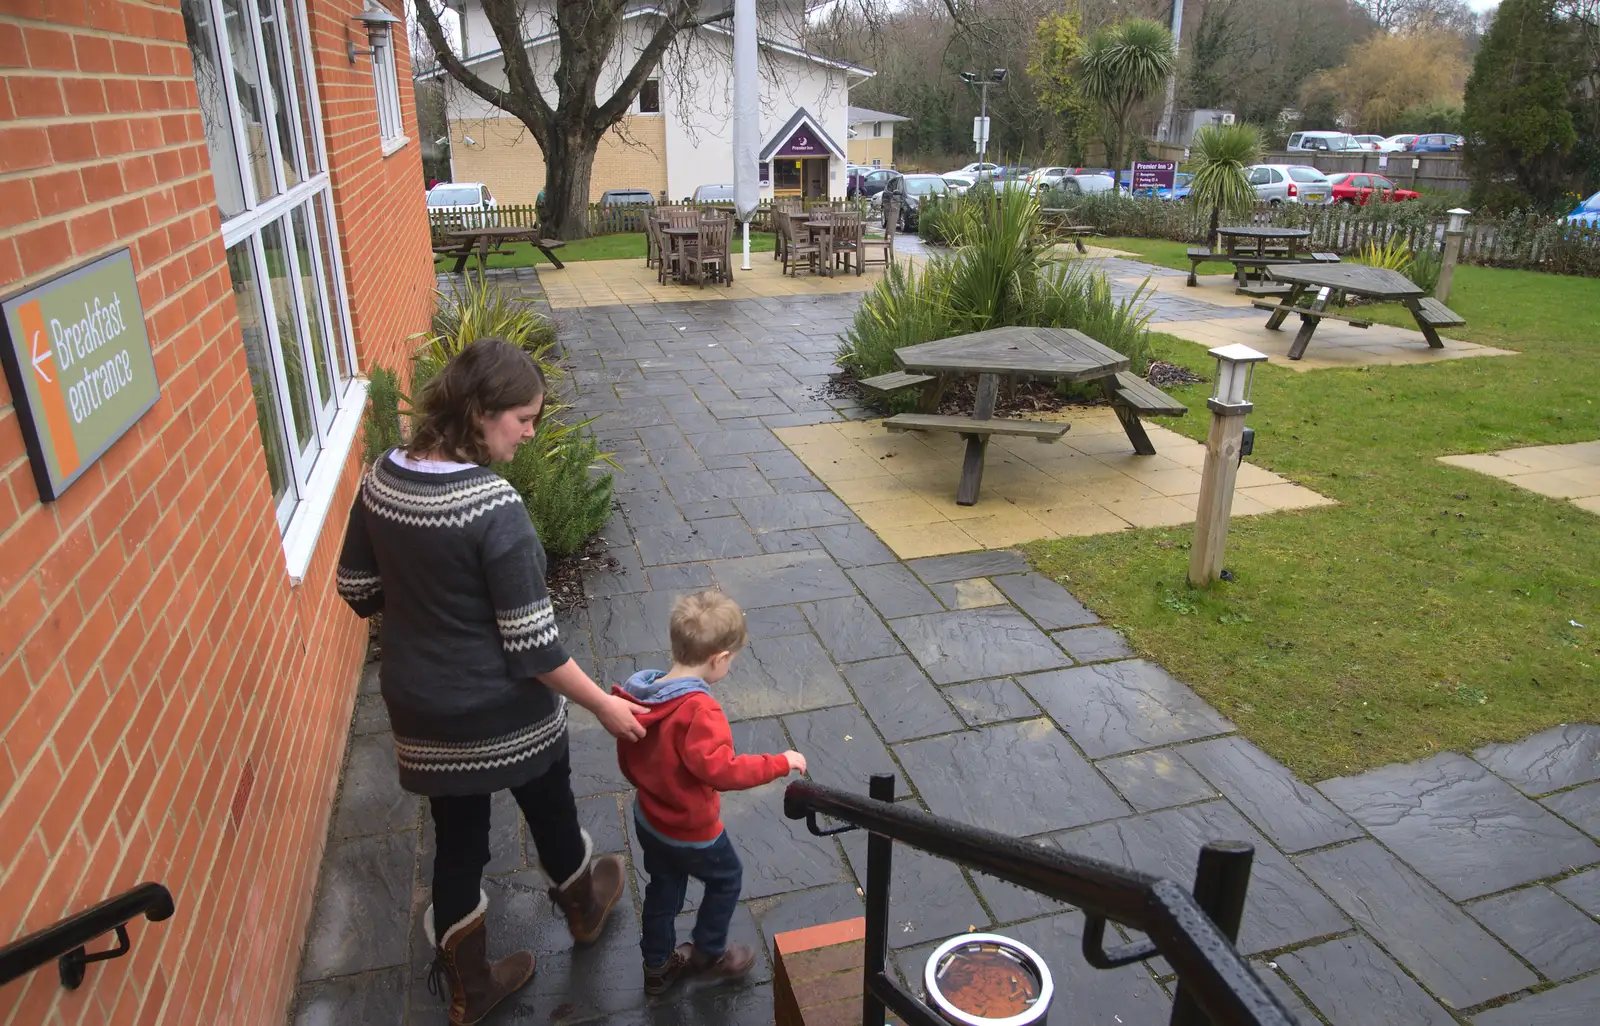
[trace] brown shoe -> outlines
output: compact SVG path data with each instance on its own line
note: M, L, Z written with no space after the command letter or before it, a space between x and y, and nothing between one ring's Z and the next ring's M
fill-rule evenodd
M519 951L491 964L487 959L486 927L487 896L481 892L480 904L469 916L449 928L442 939L436 941L432 905L425 912L424 923L426 935L436 954L428 979L430 993L448 998L450 1026L471 1026L481 1021L498 1003L527 983L535 972L534 955L527 951Z
M720 956L712 957L692 947L689 956L687 974L710 981L735 980L743 978L751 969L756 959L754 951L746 945L730 944Z
M625 866L620 856L612 854L595 857L592 852L592 839L584 830L585 858L581 868L565 881L549 890L550 897L565 915L571 933L576 943L589 944L597 940L603 931L613 907L623 893Z
M685 975L692 951L692 945L686 942L679 945L663 965L651 968L647 963L644 968L644 990L648 996L657 996L668 990L681 978Z

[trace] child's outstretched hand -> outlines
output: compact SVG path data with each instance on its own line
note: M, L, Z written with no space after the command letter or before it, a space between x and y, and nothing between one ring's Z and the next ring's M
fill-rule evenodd
M805 756L797 751L790 750L783 753L789 764L789 769L790 773L796 773L805 774L807 770L807 762Z

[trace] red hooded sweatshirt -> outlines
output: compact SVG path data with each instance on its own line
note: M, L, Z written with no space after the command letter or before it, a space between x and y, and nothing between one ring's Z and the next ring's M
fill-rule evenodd
M656 831L666 837L686 842L714 841L725 829L720 819L720 792L750 789L787 775L790 768L787 758L778 754L738 755L734 749L728 720L716 699L701 689L647 705L648 709L635 715L648 734L637 742L618 741L618 761L623 774L636 787L639 811ZM640 702L639 690L613 686L613 693Z

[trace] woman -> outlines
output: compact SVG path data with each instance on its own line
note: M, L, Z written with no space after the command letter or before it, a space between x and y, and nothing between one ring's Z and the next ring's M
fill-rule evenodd
M432 897L424 928L437 953L429 989L448 983L452 1025L472 1024L533 976L533 954L523 950L491 964L487 958L482 870L489 861L490 795L510 788L527 822L552 893L578 943L597 940L623 888L624 865L618 855L594 856L590 836L579 826L569 770L566 724L568 700L593 713L613 736L632 741L644 736L630 701L602 691L562 648L545 584L545 555L519 494L487 464L511 460L518 446L535 437L546 386L535 361L508 341L485 338L469 344L426 385L411 443L386 453L366 474L350 516L336 577L339 593L363 618L383 611L381 691L393 726L401 786L428 799L436 836Z

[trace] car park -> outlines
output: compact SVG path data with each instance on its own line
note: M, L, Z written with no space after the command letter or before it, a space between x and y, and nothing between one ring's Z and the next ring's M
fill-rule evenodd
M1378 174L1351 172L1342 172L1328 176L1332 186L1332 195L1335 202L1350 205L1364 206L1371 202L1396 202L1421 199L1420 193L1400 187L1390 179Z
M1464 145L1464 138L1459 135L1444 133L1432 133L1417 136L1407 147L1407 152L1420 153L1447 153L1461 150Z
M1338 152L1363 149L1363 147L1348 133L1332 131L1293 132L1289 137L1286 149L1291 152Z
M475 182L449 182L435 185L427 194L426 204L430 213L458 213L490 210L498 206L486 184Z
M1388 137L1379 142L1377 147L1378 151L1388 153L1405 151L1411 143L1417 138L1417 134L1396 134Z
M943 178L960 178L974 184L981 177L990 177L999 168L996 164L984 162L972 162L960 169L944 173Z
M945 177L935 174L909 174L900 176L891 188L899 200L899 230L905 232L916 232L920 205L928 196L943 196L949 193ZM873 198L872 205L880 208L887 191Z
M1271 204L1294 203L1320 205L1332 203L1332 184L1324 173L1313 167L1302 165L1278 164L1260 164L1245 169L1248 179L1258 198Z
M1362 147L1360 148L1377 151L1384 140L1384 137L1376 134L1362 134L1352 136Z
M869 199L879 196L890 183L901 177L901 173L891 169L876 169L863 176L859 185L857 195Z

